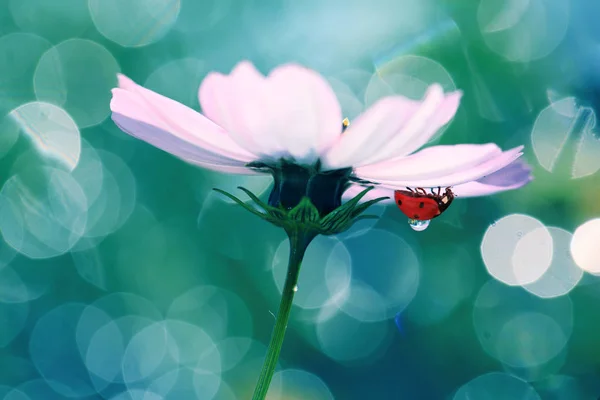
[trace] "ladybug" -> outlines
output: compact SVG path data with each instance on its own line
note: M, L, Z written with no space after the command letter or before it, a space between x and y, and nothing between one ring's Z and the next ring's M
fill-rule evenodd
M421 221L430 220L442 214L451 204L455 196L450 187L445 188L445 193L441 194L441 188L437 187L437 194L432 187L431 193L427 193L423 188L412 189L407 187L406 190L396 190L394 194L395 201L398 207L409 219Z

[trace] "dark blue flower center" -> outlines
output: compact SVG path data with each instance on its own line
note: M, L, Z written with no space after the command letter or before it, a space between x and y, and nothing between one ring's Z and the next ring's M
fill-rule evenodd
M284 160L275 165L263 163L251 163L250 167L270 172L274 179L274 184L268 200L269 205L276 207L282 207L289 210L297 205L304 196L308 197L319 212L320 216L324 216L339 207L342 203L342 195L350 184L350 176L353 170L349 168L327 171L321 171L319 162L314 166L303 166Z

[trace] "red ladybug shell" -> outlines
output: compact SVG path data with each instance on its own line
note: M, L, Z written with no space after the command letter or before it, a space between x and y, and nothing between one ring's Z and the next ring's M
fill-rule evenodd
M398 207L408 218L416 220L430 220L438 216L448 208L454 197L451 190L447 188L444 194L420 193L407 190L396 190L394 195L395 201Z

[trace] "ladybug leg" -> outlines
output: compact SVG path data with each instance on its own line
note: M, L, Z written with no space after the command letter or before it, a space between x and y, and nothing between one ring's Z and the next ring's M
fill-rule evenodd
M417 192L417 193L425 195L427 194L425 190L426 189L420 188L416 188Z
M407 187L405 188L409 190L409 191L414 193L413 189L409 188L411 187Z
M441 188L442 187L438 187L437 190L437 195L440 196Z

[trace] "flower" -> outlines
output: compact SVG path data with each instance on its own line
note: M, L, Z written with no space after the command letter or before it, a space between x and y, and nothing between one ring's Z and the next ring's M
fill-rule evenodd
M214 72L206 76L199 89L199 98L203 114L138 85L124 75L119 75L119 87L114 89L111 107L113 120L122 130L186 161L212 170L242 174L268 173L274 176L274 185L267 206L271 219L281 219L306 199L316 209L310 211L313 222L321 220L341 206L344 192L354 197L363 186L377 186L373 193L389 197L393 192L407 187L420 188L452 187L458 196L479 195L520 187L530 180L523 163L513 164L521 155L522 146L503 152L496 144L435 146L420 150L440 128L450 122L456 113L462 95L460 91L445 93L439 84L431 85L420 102L400 96L389 96L378 101L349 125L344 123L340 105L329 83L316 72L295 64L280 66L265 77L248 62L240 62L228 76Z
M529 180L529 171L520 163L514 163L521 155L521 147L504 152L495 144L436 146L420 150L440 128L451 121L457 111L462 93L458 91L446 94L438 84L430 86L421 102L399 96L382 98L350 124L343 119L340 105L330 85L317 73L297 65L286 65L275 69L265 78L249 62L241 62L228 76L218 73L210 73L200 85L199 98L203 114L142 87L124 76L119 75L119 87L114 89L111 107L113 120L124 131L193 164L218 171L243 174L272 173L274 184L267 204L245 189L241 188L263 211L253 208L230 194L222 192L255 214L285 229L290 241L290 254L286 278L272 336L253 396L255 400L265 398L276 367L288 323L301 265L307 247L317 234L337 234L349 228L369 206L407 187L415 187L417 191L406 194L412 200L426 195L424 188L445 187L451 197L450 187L463 194L485 194L521 186ZM449 207L452 197L426 199L432 215ZM367 195L385 195L359 203ZM342 205L343 193L353 197Z

